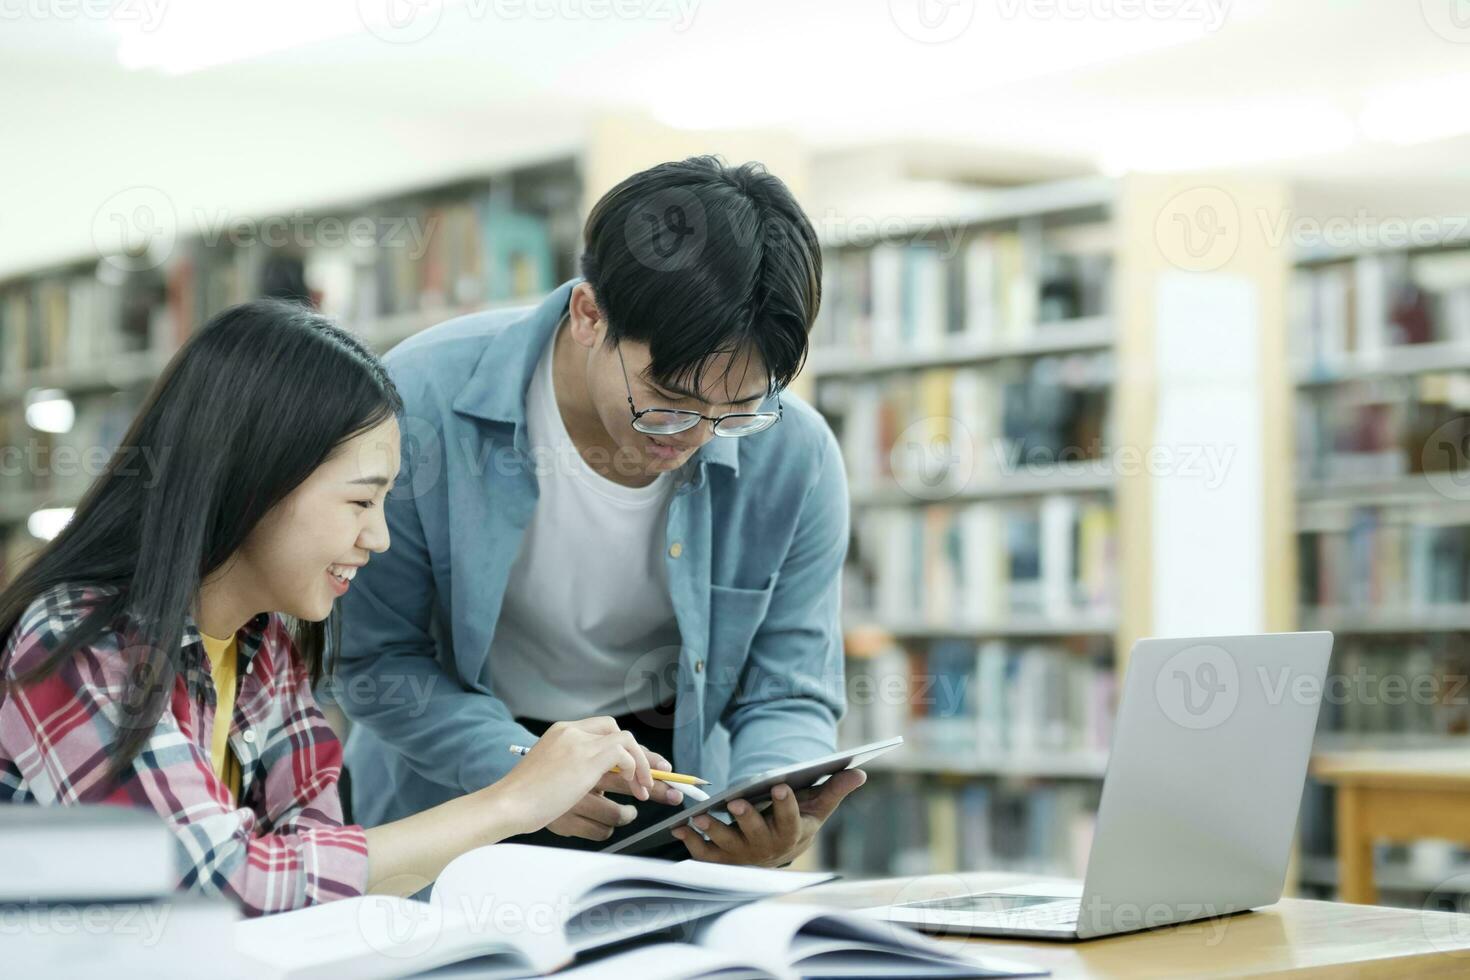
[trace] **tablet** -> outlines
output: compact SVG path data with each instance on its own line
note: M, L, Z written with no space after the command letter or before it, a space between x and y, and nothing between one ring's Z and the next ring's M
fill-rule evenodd
M904 737L896 737L840 751L830 755L757 774L713 796L709 800L680 811L667 819L636 834L602 849L606 853L622 853L636 855L677 841L670 832L676 827L684 825L694 817L708 813L714 818L730 822L725 806L730 800L743 799L758 806L769 801L769 791L783 782L796 791L818 785L837 772L856 767L901 745Z

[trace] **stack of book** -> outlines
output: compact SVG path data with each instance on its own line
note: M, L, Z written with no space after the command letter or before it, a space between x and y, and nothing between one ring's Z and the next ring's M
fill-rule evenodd
M4 953L7 976L108 976L197 977L201 963L208 962L215 976L244 978L245 972L219 953L230 948L239 913L231 902L178 893L177 840L161 819L151 812L112 806L42 806L20 804L0 807L0 909L7 924Z

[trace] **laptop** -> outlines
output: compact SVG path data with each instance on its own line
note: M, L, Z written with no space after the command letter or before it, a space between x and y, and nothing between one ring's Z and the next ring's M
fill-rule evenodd
M1131 650L1085 878L1081 883L1038 882L1017 887L934 898L866 910L866 914L934 933L1078 941L1242 912L1276 903L1282 895L1333 638L1326 631L1198 638L1140 639Z

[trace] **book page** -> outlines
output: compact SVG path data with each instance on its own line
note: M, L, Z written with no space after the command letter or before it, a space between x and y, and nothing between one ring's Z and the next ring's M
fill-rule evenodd
M832 878L831 874L794 872L687 861L679 862L515 844L498 844L472 851L452 861L436 882L430 901L467 919L472 925L531 942L550 935L564 938L578 951L673 927L760 898L791 892Z

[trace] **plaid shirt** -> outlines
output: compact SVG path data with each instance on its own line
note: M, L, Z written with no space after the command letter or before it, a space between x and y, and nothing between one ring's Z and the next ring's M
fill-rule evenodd
M241 664L229 742L240 763L243 784L238 802L214 774L210 754L216 697L207 656L197 630L190 622L183 640L182 668L174 679L169 704L129 770L119 779L109 778L106 752L124 722L121 700L128 679L119 633L105 633L47 678L25 688L12 684L16 676L35 667L83 615L77 602L98 592L58 585L36 600L25 612L0 654L0 668L10 687L0 695L0 802L52 804L98 803L153 808L171 825L179 844L181 887L232 897L249 916L286 910L364 893L369 869L363 828L343 825L338 786L342 748L313 700L308 672L279 615L261 614L238 633Z

